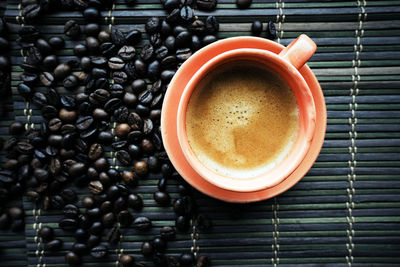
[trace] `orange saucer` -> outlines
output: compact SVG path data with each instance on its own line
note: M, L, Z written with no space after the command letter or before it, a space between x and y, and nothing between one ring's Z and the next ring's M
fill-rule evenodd
M173 78L167 91L164 100L161 118L162 132L162 136L165 149L173 165L180 175L190 184L201 192L210 196L224 201L245 203L263 200L273 197L287 190L296 184L308 171L312 166L316 159L321 149L324 140L327 120L326 107L324 97L320 86L314 74L308 66L303 66L300 71L310 88L314 99L316 110L316 123L315 134L309 150L304 159L296 170L280 183L272 187L256 192L236 192L223 189L210 183L197 174L187 161L180 147L177 134L177 115L179 100L187 83L199 68L212 58L222 53L233 49L246 48L252 48L268 50L278 54L284 47L277 43L261 38L247 37L235 37L222 40L214 43L198 51L189 58L179 69Z

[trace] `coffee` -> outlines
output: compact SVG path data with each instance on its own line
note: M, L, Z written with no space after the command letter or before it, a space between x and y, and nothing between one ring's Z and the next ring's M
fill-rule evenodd
M258 63L247 61L241 61L233 63L225 64L207 74L196 87L189 101L186 116L186 126L189 143L193 151L201 162L210 169L222 175L238 178L247 178L257 176L271 169L287 156L296 139L299 121L296 99L293 92L284 80Z

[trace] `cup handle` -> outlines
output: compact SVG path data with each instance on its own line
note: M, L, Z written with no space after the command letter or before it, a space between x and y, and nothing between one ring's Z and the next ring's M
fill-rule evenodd
M279 55L293 65L296 69L300 69L312 56L315 52L317 47L314 41L305 34L302 34L298 37L282 50Z

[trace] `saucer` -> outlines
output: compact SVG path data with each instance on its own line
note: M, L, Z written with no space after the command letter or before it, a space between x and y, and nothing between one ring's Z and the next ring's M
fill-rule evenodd
M316 121L315 134L308 152L305 157L296 170L280 183L272 187L254 192L238 192L226 190L216 186L210 183L197 174L187 161L180 147L177 134L177 113L180 98L186 85L199 68L212 58L224 52L235 49L242 48L249 48L264 49L278 54L284 47L279 44L266 39L245 36L247 37L234 37L215 42L201 49L191 56L179 69L174 76L166 93L162 109L161 121L161 125L169 125L169 127L162 128L162 136L165 149L173 165L179 174L192 186L203 193L212 197L225 201L243 203L264 200L275 196L284 192L296 184L308 171L312 166L320 152L324 140L327 120L326 107L324 97L320 86L315 76L309 67L305 65L299 70L302 75L309 86L314 99L316 110Z

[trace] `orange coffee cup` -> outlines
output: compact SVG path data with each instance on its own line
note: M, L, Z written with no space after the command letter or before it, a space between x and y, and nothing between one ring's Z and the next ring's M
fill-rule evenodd
M198 70L186 86L179 102L177 117L177 130L179 142L183 153L186 159L191 166L201 177L214 185L227 190L241 192L253 192L262 190L277 185L287 177L298 167L308 151L314 134L316 115L314 101L310 89L302 76L298 71L314 53L316 49L315 43L307 36L303 34L295 40L278 55L269 51L258 49L245 48L228 51L221 54L211 59ZM296 139L288 155L281 161L276 163L272 169L260 174L245 179L225 176L217 173L201 163L191 148L186 131L186 113L189 101L193 91L202 79L209 73L219 66L227 63L241 60L252 61L265 66L283 78L292 90L296 99L299 115L299 125Z

